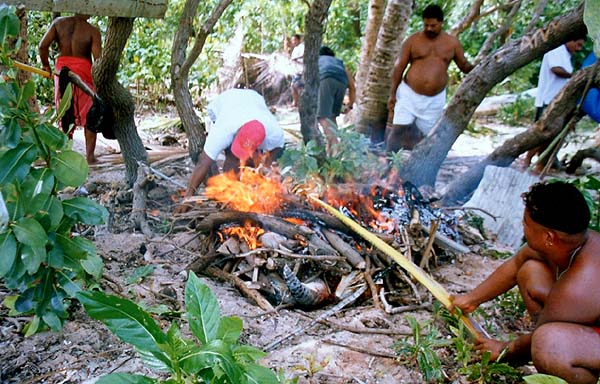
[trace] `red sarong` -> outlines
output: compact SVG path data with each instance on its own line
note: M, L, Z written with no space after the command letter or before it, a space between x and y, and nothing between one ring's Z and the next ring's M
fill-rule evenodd
M91 74L92 63L86 58L66 56L59 56L56 62L55 68L56 72L60 72L61 68L65 66L78 75L91 89L95 91L93 84L92 73ZM75 126L86 126L87 114L93 104L93 99L77 86L72 85L73 93L72 101L74 108ZM55 89L55 99L56 107L58 108L60 101L59 78L56 74L54 77ZM73 134L73 130L69 135L72 139Z

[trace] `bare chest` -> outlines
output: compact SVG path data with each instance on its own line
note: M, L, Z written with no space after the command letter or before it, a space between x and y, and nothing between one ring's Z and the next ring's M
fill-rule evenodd
M442 41L436 42L430 42L426 41L424 42L420 42L412 46L411 51L411 59L414 61L421 60L425 60L432 59L441 60L448 63L453 59L454 55L454 49L452 45L446 44Z

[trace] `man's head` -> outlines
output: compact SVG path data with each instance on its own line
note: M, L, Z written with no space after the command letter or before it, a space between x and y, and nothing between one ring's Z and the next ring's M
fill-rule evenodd
M294 47L298 46L301 42L302 40L302 36L299 34L294 34L291 38L291 46Z
M585 42L585 38L577 38L579 39L572 40L568 42L565 44L567 49L571 54L581 51Z
M444 16L443 11L439 5L433 4L429 4L424 10L422 14L424 25L424 33L427 37L432 39L436 37L441 33Z
M326 46L321 46L319 53L320 56L330 56L334 57L335 55L334 51L330 48Z
M242 161L244 161L251 157L264 141L266 134L264 125L257 120L253 120L244 124L237 132L231 146L231 151L236 157Z
M591 218L589 208L581 192L574 185L563 182L556 182L552 183L538 183L532 186L529 191L523 194L527 215L536 223L549 229L562 232L571 235L578 234L584 232L587 228Z

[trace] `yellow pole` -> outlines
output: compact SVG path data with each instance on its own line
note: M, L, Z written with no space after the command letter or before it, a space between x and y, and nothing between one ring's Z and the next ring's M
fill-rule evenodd
M374 246L389 256L431 292L436 299L449 309L451 306L450 296L446 290L422 269L413 263L392 247L354 221L343 214L333 207L314 196L308 195L309 198L317 203L333 215ZM483 337L490 338L487 333L477 322L467 315L462 315L461 320L469 330L476 338Z
M51 73L35 67L16 61L14 61L14 66L21 70L22 70L34 73L42 76L48 78L52 78Z

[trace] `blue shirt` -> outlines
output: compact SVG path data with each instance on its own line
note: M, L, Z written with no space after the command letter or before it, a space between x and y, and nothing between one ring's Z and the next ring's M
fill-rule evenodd
M345 68L343 62L339 59L333 56L321 55L318 60L319 71L319 75L320 80L328 78L333 78L343 83L348 87L348 79Z

